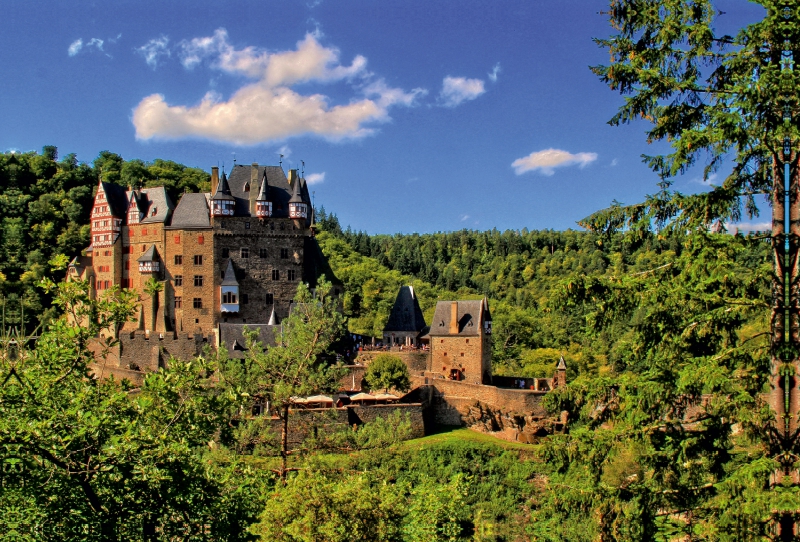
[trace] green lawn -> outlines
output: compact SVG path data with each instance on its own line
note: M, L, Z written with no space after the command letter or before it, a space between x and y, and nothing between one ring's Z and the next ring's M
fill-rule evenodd
M517 450L531 453L535 453L539 445L507 441L487 434L460 427L453 427L451 428L442 428L434 434L420 438L407 441L402 445L407 449L416 450L448 443L449 442L461 441L493 445L510 450Z

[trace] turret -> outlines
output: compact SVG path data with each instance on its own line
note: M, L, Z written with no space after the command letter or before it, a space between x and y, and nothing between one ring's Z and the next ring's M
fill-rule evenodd
M228 263L220 289L220 298L221 302L220 311L224 313L239 312L239 285L235 275L235 271L233 267L232 260L228 259Z
M231 193L227 180L226 174L223 169L222 176L215 192L212 197L212 216L234 216L235 200Z
M269 198L269 187L267 178L266 167L264 171L256 201L256 216L259 218L270 218L272 215L272 202Z
M151 245L151 247L140 257L137 260L140 274L155 274L160 272L160 260L155 245Z
M558 363L552 380L553 388L558 388L566 386L566 363L562 354Z
M290 170L290 180L294 179L292 186L292 195L288 202L289 212L289 218L297 220L306 220L308 216L308 205L304 202L300 188L301 180L297 175L295 170Z

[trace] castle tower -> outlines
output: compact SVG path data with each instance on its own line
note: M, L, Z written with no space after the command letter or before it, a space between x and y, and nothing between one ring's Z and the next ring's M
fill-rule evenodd
M563 355L562 355L557 365L552 381L552 386L554 389L566 386L566 364Z
M229 259L227 267L222 281L220 287L220 313L239 313L239 284L236 278L232 260Z
M426 324L413 287L408 285L400 288L386 325L383 331L383 342L392 346L419 346L419 341Z
M235 199L232 195L228 185L226 173L223 171L222 176L215 192L212 197L212 216L233 216L235 208Z
M491 332L491 318L487 299L479 300L441 301L437 304L429 332L431 353L431 372L441 372L447 379L462 380L476 384L491 384Z

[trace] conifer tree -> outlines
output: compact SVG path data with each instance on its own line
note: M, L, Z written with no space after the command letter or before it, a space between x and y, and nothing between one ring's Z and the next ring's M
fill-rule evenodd
M769 458L780 465L769 483L776 487L772 508L774 528L781 540L793 540L798 511L795 498L778 498L781 486L787 490L798 477L797 464L800 393L797 376L800 359L800 159L800 78L794 62L800 53L800 3L796 0L752 0L765 8L765 18L740 30L736 36L718 35L714 26L723 15L711 0L610 0L609 20L616 33L609 38L596 40L611 53L611 64L592 68L607 85L626 96L625 103L609 123L616 125L643 118L653 125L647 132L647 142L669 142L672 151L665 155L643 157L645 161L660 177L659 192L642 204L628 207L615 205L588 218L583 225L602 231L625 228L636 233L656 225L689 230L719 228L744 216L757 214L756 196L766 195L772 207L771 239L773 251L770 333L769 404L774 412L772 422L761 428ZM732 168L722 183L704 194L686 195L671 190L673 178L702 163L705 181L714 173Z

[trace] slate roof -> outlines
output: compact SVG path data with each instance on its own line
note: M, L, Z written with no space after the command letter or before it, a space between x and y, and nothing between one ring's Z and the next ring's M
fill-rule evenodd
M262 181L265 173L267 177L267 199L273 202L273 217L280 218L288 218L288 203L292 193L292 189L281 166L268 166L258 165L259 177ZM245 186L250 184L252 166L237 164L232 170L228 179L228 185L236 203L234 216L250 216L249 209L249 191L245 191ZM300 193L303 201L310 204L310 200L307 188L302 180L300 188Z
M126 189L120 185L114 183L100 182L102 188L106 195L106 200L109 205L109 209L112 215L118 218L124 218L126 215L128 207L128 197L126 193Z
M302 194L301 187L302 181L298 178L294 184L292 188L292 194L290 200L289 198L289 203L303 203L304 201Z
M181 198L173 213L170 228L179 229L204 228L210 228L209 205L208 201L209 195L201 193L186 193Z
M566 370L566 364L563 355L561 356L556 368L558 370Z
M490 320L488 309L488 304L485 299L481 300L440 301L437 303L429 334L431 336L451 336L450 330L451 308L452 303L457 302L458 336L470 336L481 334L482 315L485 320Z
M143 224L150 223L166 223L170 217L175 207L163 186L159 187L141 189L138 194L133 194L137 202L138 207L145 217L139 222ZM126 199L130 202L131 191L126 192ZM152 214L155 210L155 215Z
M416 296L414 291L413 286L402 286L398 292L394 305L390 313L384 332L418 332L425 328L426 324Z
M137 260L137 262L150 262L159 261L159 257L155 245L151 245L151 247L141 256Z
M214 200L230 200L234 199L231 193L228 182L227 177L225 172L223 170L222 176L218 183L216 191L213 195L211 199Z
M261 180L259 189L259 193L257 197L257 201L269 201L269 185L267 176L266 172L266 168L264 168L264 172Z
M220 286L238 286L239 284L236 279L235 272L232 261L229 258L227 267L222 281Z
M259 340L266 347L274 346L277 342L280 332L281 326L272 326L264 324L243 324L221 323L219 324L220 344L224 344L228 351L230 357L238 359L242 359L246 350L247 341L242 331L245 327L253 331L258 331ZM238 348L234 348L234 344L238 344Z

